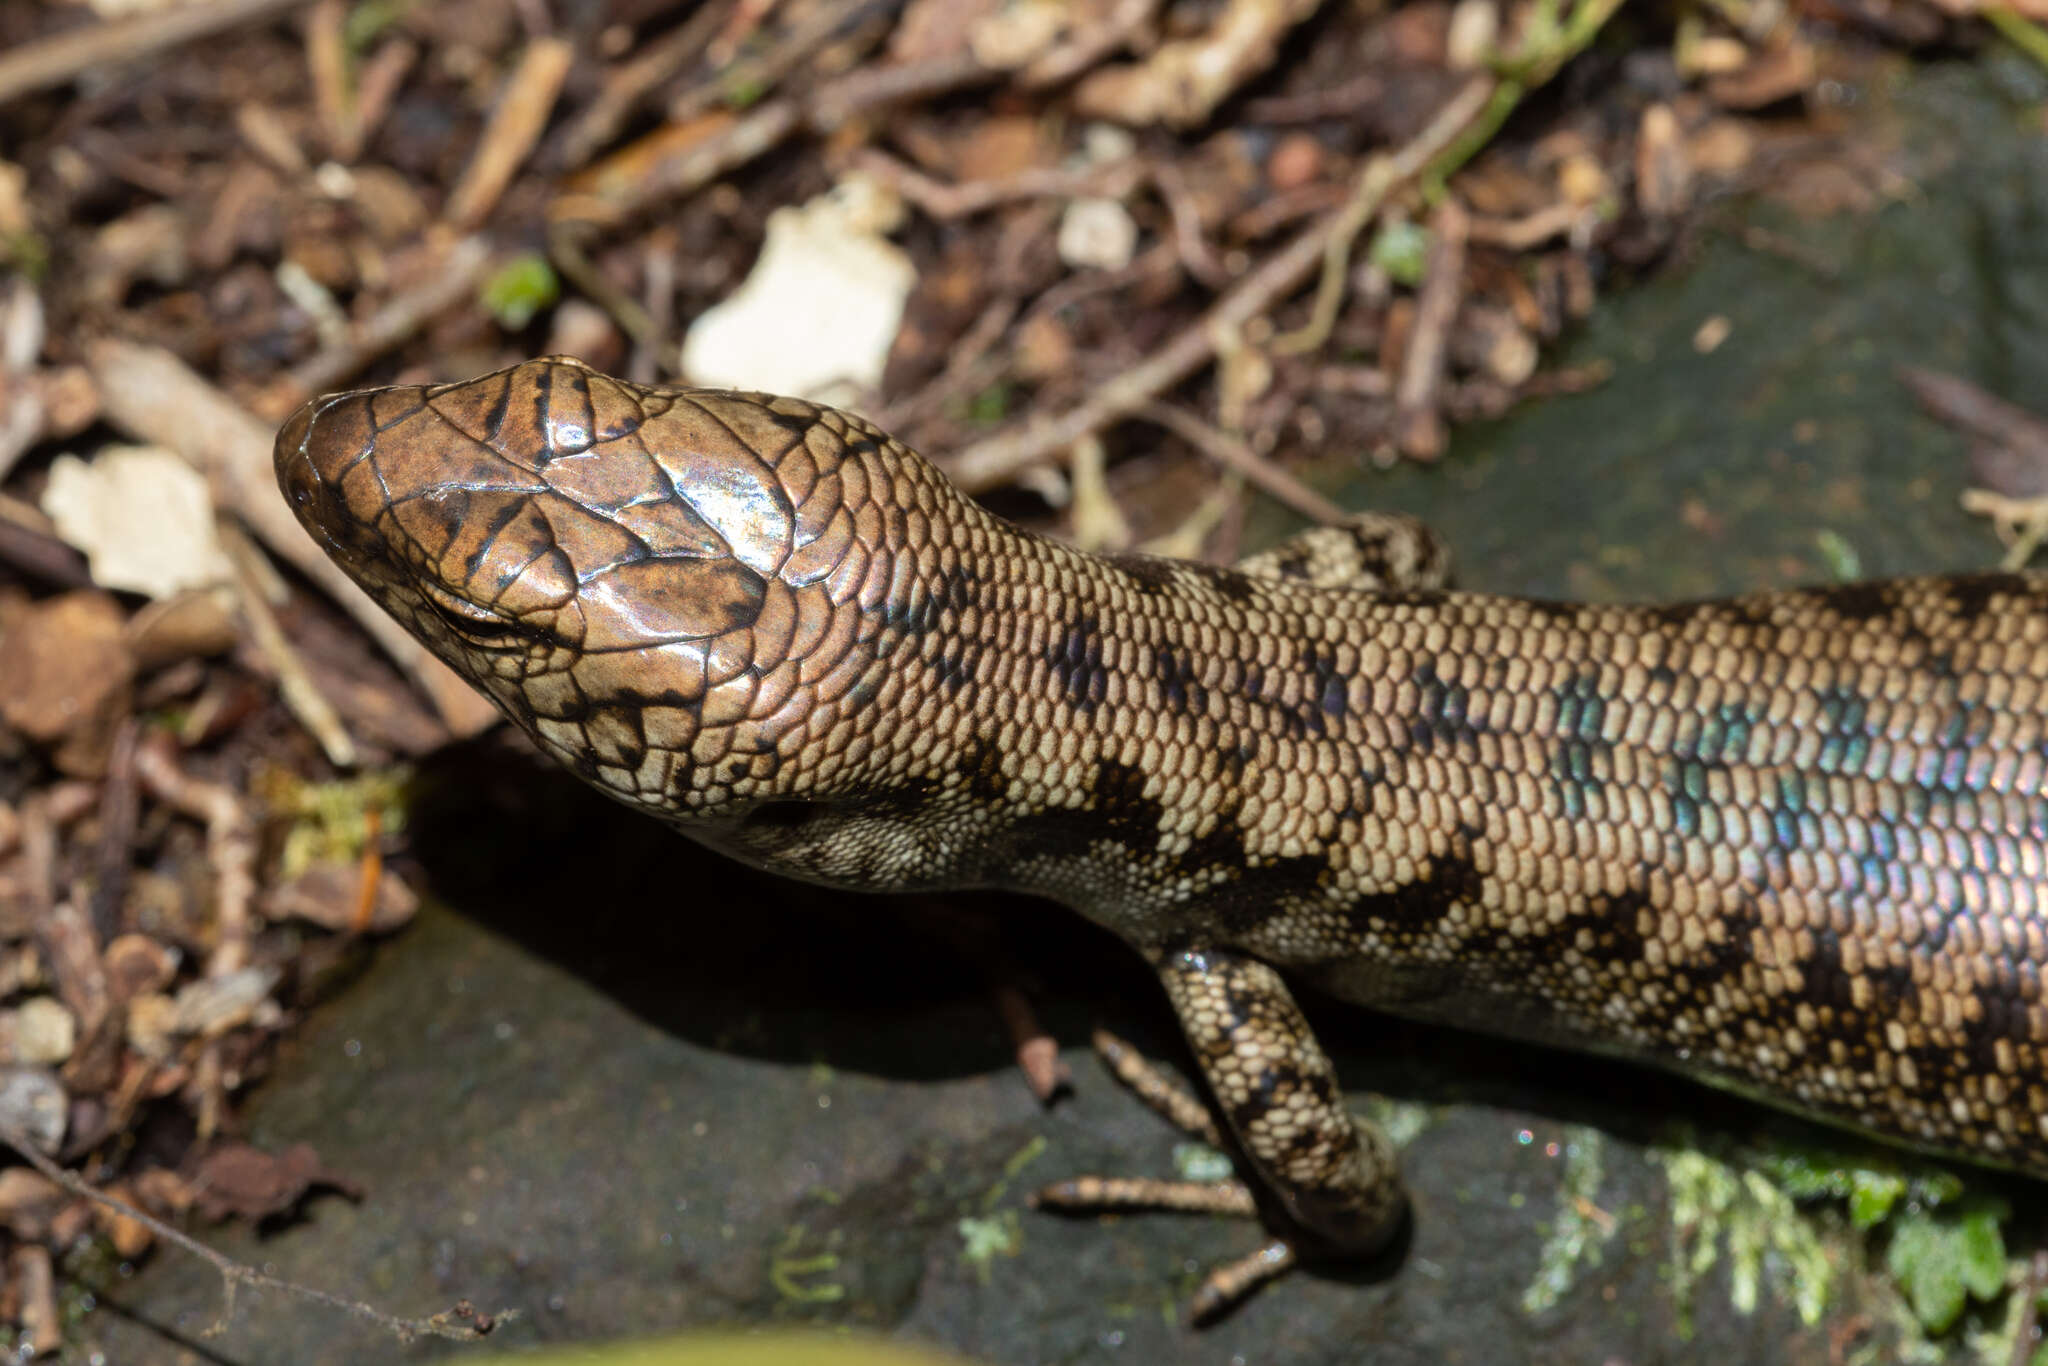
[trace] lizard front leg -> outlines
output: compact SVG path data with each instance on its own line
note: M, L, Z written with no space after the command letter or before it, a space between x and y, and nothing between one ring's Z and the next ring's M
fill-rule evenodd
M1347 1111L1333 1068L1279 973L1264 962L1236 953L1190 949L1167 954L1155 963L1194 1055L1232 1133L1268 1192L1278 1200L1291 1222L1313 1237L1316 1251L1345 1256L1366 1256L1388 1243L1405 1208L1394 1148L1380 1128Z
M1228 951L1188 948L1156 953L1152 958L1215 1102L1255 1180L1290 1227L1287 1234L1244 1258L1212 1270L1191 1305L1191 1317L1200 1322L1228 1307L1258 1284L1292 1267L1300 1254L1362 1258L1383 1248L1399 1229L1405 1208L1393 1145L1378 1127L1346 1110L1333 1068L1277 970L1256 959ZM1076 1211L1142 1206L1238 1214L1255 1213L1253 1192L1239 1183L1197 1183L1092 1177L1063 1182L1037 1193L1034 1204ZM1166 1118L1213 1143L1219 1135L1199 1105L1113 1040L1099 1044L1119 1075Z

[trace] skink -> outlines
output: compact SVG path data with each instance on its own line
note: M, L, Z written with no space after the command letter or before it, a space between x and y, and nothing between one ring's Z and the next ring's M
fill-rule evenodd
M1392 1146L1353 1115L1282 974L1361 1004L1645 1060L1904 1142L2048 1175L2042 964L2048 960L2048 578L2000 573L1866 583L1669 606L1589 606L1444 591L1433 543L1398 520L1314 532L1232 569L1134 556L1094 557L1006 524L954 491L932 465L855 416L764 395L633 385L555 357L453 385L377 389L316 399L287 423L275 447L279 484L305 527L379 602L558 759L607 793L730 855L793 876L860 890L1000 887L1048 895L1116 931L1156 969L1236 1146L1312 1250L1362 1254L1385 1241L1403 1209Z

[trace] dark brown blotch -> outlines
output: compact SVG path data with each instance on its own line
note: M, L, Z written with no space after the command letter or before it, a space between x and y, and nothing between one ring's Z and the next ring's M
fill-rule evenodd
M1470 857L1453 852L1429 857L1417 878L1389 889L1356 897L1344 911L1346 922L1358 932L1422 938L1436 931L1453 906L1476 903L1484 880Z
M1045 657L1066 701L1079 710L1092 711L1106 695L1107 673L1103 665L1103 644L1098 617L1087 615L1071 620L1059 639L1047 648Z
M1881 582L1868 582L1824 586L1805 590L1811 601L1844 621L1867 622L1882 620L1897 610L1900 601L1892 585Z
M1227 936L1243 936L1274 919L1298 911L1303 904L1319 894L1329 874L1329 859L1324 853L1266 857L1253 849L1236 814L1221 816L1207 832L1194 838L1189 848L1174 861L1177 874L1215 878L1218 873L1226 875L1201 904Z
M1348 712L1349 677L1339 670L1335 654L1311 646L1304 649L1301 663L1310 677L1310 694L1322 714L1333 719L1342 719Z
M1123 554L1104 557L1104 562L1123 575L1142 593L1156 595L1165 592L1172 586L1175 576L1175 562L1153 556L1138 554Z
M1311 556L1306 547L1297 545L1289 548L1278 557L1274 567L1277 574L1283 578L1306 581L1310 576Z
M1532 598L1523 600L1526 607L1535 615L1564 624L1574 623L1581 614L1584 605L1555 599Z
M964 780L970 796L984 803L998 803L1008 795L1008 783L1002 772L1000 748L992 738L977 736L969 740L963 749L955 769Z
M1645 888L1631 888L1614 895L1592 896L1585 911L1565 917L1536 952L1537 957L1551 957L1568 948L1594 963L1610 967L1626 967L1642 961L1654 926L1655 909Z
M1111 758L1098 761L1090 789L1091 804L1099 819L1103 838L1113 840L1138 853L1146 853L1156 848L1165 809L1159 800L1146 794L1146 774L1136 767Z
M1387 592L1378 596L1377 601L1387 605L1416 608L1439 608L1446 602L1449 595L1444 589L1408 589Z
M1192 659L1184 657L1168 646L1160 646L1154 657L1154 678L1161 696L1169 710L1179 714L1190 715L1199 713L1206 708L1207 694L1199 679L1196 667Z
M1946 594L1950 611L1960 621L1968 622L1977 620L1996 598L2004 597L2018 601L2030 599L2033 591L2031 582L2023 576L2007 573L1985 573L1958 576L1946 581Z
M1253 601L1257 596L1257 586L1252 578L1238 571L1208 564L1189 562L1184 567L1195 572L1198 577L1227 601L1242 603Z
M864 795L859 801L864 814L875 817L902 820L912 819L924 811L941 786L937 779L926 775L906 775L891 782L887 787Z
M1648 617L1656 624L1673 627L1683 627L1700 614L1709 604L1698 601L1687 601L1656 606L1648 609Z

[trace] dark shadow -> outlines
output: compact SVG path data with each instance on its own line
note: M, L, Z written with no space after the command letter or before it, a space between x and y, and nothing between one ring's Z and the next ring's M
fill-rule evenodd
M725 1050L780 1062L822 1062L904 1081L950 1078L1004 1068L1011 1056L988 996L993 973L1024 984L1047 1027L1074 1056L1084 1053L1091 1028L1103 1024L1186 1073L1187 1056L1155 978L1121 941L1062 908L1031 898L980 893L919 897L861 895L806 885L747 868L605 798L503 734L443 750L422 769L409 842L430 893L455 910L573 973L659 1030ZM1677 1126L1738 1141L1756 1135L1809 1148L1884 1154L1884 1145L1642 1066L1388 1016L1302 991L1303 1002L1346 1084L1412 1102L1491 1106L1594 1127L1638 1146L1669 1141Z
M957 1076L1002 1067L1009 1056L986 990L992 971L1013 975L1037 998L1048 1026L1064 1039L1085 1040L1097 1004L1125 999L1165 1019L1150 973L1119 941L1063 909L1029 898L972 893L941 897L863 895L810 886L749 868L697 845L658 822L614 803L506 737L449 747L429 760L420 773L407 845L424 874L423 890L452 909L583 979L651 1025L680 1037L781 1062L812 1060L909 1080Z

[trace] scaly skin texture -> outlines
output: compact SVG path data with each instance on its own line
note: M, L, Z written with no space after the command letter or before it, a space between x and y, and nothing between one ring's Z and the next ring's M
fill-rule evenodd
M1390 524L1372 538L1323 531L1231 570L1137 557L1095 558L1007 526L956 493L929 464L855 417L791 399L629 385L560 359L448 386L364 391L309 403L279 434L278 480L301 520L363 587L565 764L611 795L738 857L798 877L864 890L1005 886L1061 900L1128 939L1157 969L1230 1129L1270 1190L1320 1250L1363 1252L1387 1237L1401 1206L1390 1146L1352 1115L1279 970L1362 1004L1649 1060L1895 1139L2048 1174L2044 877L2048 870L2048 580L2012 574L1905 580L1666 607L1581 606L1445 592L1429 545Z

